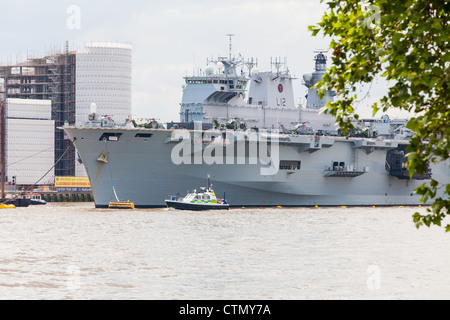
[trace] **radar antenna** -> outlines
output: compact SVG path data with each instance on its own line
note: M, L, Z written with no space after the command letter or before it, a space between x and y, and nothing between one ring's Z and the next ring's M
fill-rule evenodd
M327 58L325 54L327 51L323 49L318 49L313 52L316 53L316 54L314 58L315 62L315 70L318 71L325 71L326 69Z
M251 74L253 67L258 66L258 62L257 57L255 61L253 57L250 59L248 59L248 60L245 64L247 67L249 71L249 76L250 78Z
M281 74L280 73L281 66L284 64L281 62L281 58L275 58L273 61L272 58L270 58L270 64L274 66L277 70L277 74Z
M232 56L232 37L236 35L234 34L227 34L227 35L229 38L229 59L231 62Z

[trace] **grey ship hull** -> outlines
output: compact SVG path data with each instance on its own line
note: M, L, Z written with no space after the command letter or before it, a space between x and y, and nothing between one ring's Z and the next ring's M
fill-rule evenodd
M171 152L177 142L171 141L171 131L146 129L66 127L64 129L76 146L88 174L92 188L96 207L107 207L110 201L115 201L113 184L119 198L132 201L137 208L154 207L165 207L165 200L170 195L183 195L188 191L204 185L209 174L218 194L224 192L231 207L252 206L366 206L421 205L420 198L413 190L424 182L419 180L401 180L388 174L385 168L386 152L399 143L371 142L372 147L363 139L351 139L328 137L321 137L319 146L313 144L314 136L294 136L284 141L280 141L280 160L301 161L301 167L297 170L280 170L274 175L260 175L261 164L217 164L187 164L175 165L171 159ZM344 161L352 164L359 169L359 173L343 175L327 171L333 161ZM433 178L444 183L449 183L450 170L447 163L432 166ZM119 141L102 141L100 138L105 133L121 133ZM107 156L106 162L97 160L102 152ZM146 134L147 138L142 138L142 133ZM140 132L141 137L135 137Z

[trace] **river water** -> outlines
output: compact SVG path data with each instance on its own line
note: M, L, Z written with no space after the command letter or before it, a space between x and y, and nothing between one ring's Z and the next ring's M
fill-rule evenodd
M411 216L415 211L425 212L425 208L410 207L400 208L293 208L233 209L229 211L203 212L178 211L170 209L138 209L131 211L95 209L93 203L50 203L44 206L0 210L0 299L9 299L259 299L450 299L450 234L437 227L415 229Z

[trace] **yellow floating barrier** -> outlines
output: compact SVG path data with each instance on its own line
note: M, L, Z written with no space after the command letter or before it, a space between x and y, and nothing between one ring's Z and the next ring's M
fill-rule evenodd
M0 209L9 209L16 208L16 206L12 204L0 204Z
M133 209L135 208L134 203L128 200L126 201L122 201L110 202L109 204L109 208L118 209Z

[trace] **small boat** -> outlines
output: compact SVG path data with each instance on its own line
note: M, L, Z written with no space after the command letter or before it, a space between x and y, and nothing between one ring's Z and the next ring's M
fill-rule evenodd
M133 209L135 208L134 203L128 200L126 201L114 201L110 202L108 207L110 208L117 209Z
M112 188L113 192L116 199L116 201L113 201L109 202L109 204L108 208L117 209L134 209L135 207L134 202L130 201L131 200L123 201L125 200L120 200L117 194L113 183Z
M191 193L188 193L185 197L181 198L172 195L169 199L165 200L165 202L168 208L173 208L181 210L193 210L197 211L204 210L229 210L229 205L225 199L218 199L215 194L213 187L209 184L209 175L208 178L208 187L201 187L199 191L195 190Z
M26 198L31 200L30 204L33 205L45 205L46 203L46 201L42 199L40 194L28 194L27 193Z
M27 207L31 204L31 200L21 196L14 196L16 197L8 198L0 198L0 203L7 205L13 205L16 207Z

